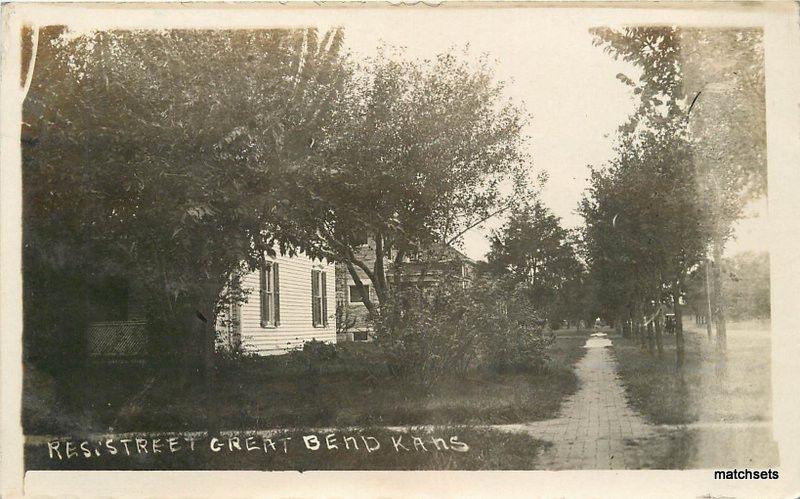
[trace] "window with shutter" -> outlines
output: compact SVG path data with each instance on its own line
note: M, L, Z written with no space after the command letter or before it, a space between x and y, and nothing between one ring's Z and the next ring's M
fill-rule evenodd
M326 276L324 272L317 270L311 270L312 286L312 322L314 327L324 327L327 322L326 316L327 308L325 301L326 293Z
M260 273L260 291L261 313L261 327L275 327L278 323L279 314L278 310L277 287L277 264L270 262L266 262L262 267Z
M274 325L279 327L280 323L280 275L279 271L280 269L278 263L273 263L274 297Z
M312 319L312 325L316 326L318 322L317 307L317 303L316 299L317 293L317 271L312 269L311 272L311 297Z
M320 280L321 290L321 297L322 323L323 327L328 327L327 298L327 287L326 272L320 272L321 276L321 282Z

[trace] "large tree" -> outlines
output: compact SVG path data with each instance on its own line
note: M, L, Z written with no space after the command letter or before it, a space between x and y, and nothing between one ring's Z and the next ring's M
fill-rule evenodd
M639 332L643 316L651 316L647 333L648 345L661 351L661 319L665 304L674 307L678 321L676 336L678 365L682 364L684 355L682 329L680 318L680 299L684 291L686 275L701 258L704 242L702 207L695 192L694 170L683 119L670 118L670 112L665 110L663 120L651 120L658 125L654 128L622 127L617 148L617 155L606 168L593 170L590 187L580 207L586 225L584 234L589 264L598 285L599 300L619 322L630 321Z
M769 255L765 252L745 252L724 259L722 268L723 286L726 296L726 316L730 317L735 320L765 319L770 317L770 292ZM705 278L704 269L700 268L689 276L687 290L687 303L697 315L705 315L707 300L707 289Z
M337 29L320 37L315 29L240 31L116 31L76 34L59 27L41 29L32 81L23 110L24 260L26 303L26 330L29 337L48 338L63 336L65 328L81 329L81 316L55 322L45 314L67 298L81 299L81 284L95 276L120 276L136 283L163 350L175 353L195 349L205 357L206 373L212 369L216 310L235 275L258 264L267 252L311 250L291 214L292 201L286 188L296 171L308 167L312 143L321 141L329 126L346 73L339 54L343 33ZM80 308L64 306L63 315Z
M373 303L368 293L360 293L367 309L375 313L391 292L386 271L392 266L396 278L401 274L404 260L413 252L423 251L432 246L457 242L466 230L507 206L507 192L524 181L525 150L522 129L526 119L520 109L503 97L503 84L495 80L490 63L482 59L475 61L446 52L430 60L411 59L401 51L383 47L379 56L358 66L334 117L337 126L314 145L319 161L297 185L297 195L312 199L312 208L299 218L317 235L321 251L346 265L357 286L363 285L361 274L368 276L376 292L378 303ZM357 250L365 238L373 242L368 253Z
M532 305L546 319L555 325L565 318L563 303L573 297L564 296L582 276L582 267L575 252L575 245L570 233L561 226L559 219L538 199L522 201L512 209L505 225L491 235L491 250L487 256L489 270L505 283L525 295Z

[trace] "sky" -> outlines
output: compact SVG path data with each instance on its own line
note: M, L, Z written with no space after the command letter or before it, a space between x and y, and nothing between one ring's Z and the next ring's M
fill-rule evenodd
M631 89L615 78L620 72L635 78L636 68L622 61L616 61L599 47L593 46L588 24L557 17L534 23L528 15L515 15L511 12L491 22L474 15L450 16L445 24L435 16L395 16L370 19L381 23L344 22L346 47L359 55L374 56L380 43L405 47L409 56L426 58L453 48L461 49L468 45L470 52L476 56L485 53L494 60L497 78L505 82L507 96L523 106L532 116L531 126L525 132L532 137L531 148L534 172L546 171L550 179L542 189L542 201L561 219L564 227L579 227L582 220L575 210L588 183L589 165L601 165L612 157L616 129L634 110L636 101ZM737 230L738 240L730 242L726 253L734 254L740 251L765 249L766 224L759 218L743 222ZM466 234L462 250L472 258L482 260L490 247L486 236L503 222L500 216ZM763 200L750 209L747 213L766 213Z

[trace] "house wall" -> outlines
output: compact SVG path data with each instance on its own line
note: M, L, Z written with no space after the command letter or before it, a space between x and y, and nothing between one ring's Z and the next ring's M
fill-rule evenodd
M405 258L405 275L411 282L421 274L422 267L426 269L425 284L434 284L439 282L445 275L461 279L465 287L469 286L474 276L474 262L450 246L435 246L420 255L429 260L425 264ZM340 314L338 333L341 340L353 340L353 333L371 332L372 327L366 307L362 302L354 303L350 302L350 287L356 284L345 264L339 263L336 267L336 299ZM356 257L371 268L375 260L375 247L373 239L369 239L367 243L356 249ZM378 303L377 294L372 283L363 270L357 267L356 271L362 283L369 286L369 295L373 303ZM387 281L392 282L392 261L387 259Z
M372 329L367 309L363 302L350 303L350 286L354 286L355 282L344 264L337 264L336 269L336 295L337 307L343 312L340 312L340 333L348 333L369 331ZM377 295L371 282L360 269L358 271L362 284L369 286L369 295L373 303L377 303Z
M310 259L303 255L291 257L280 256L270 260L279 264L280 272L280 325L273 327L262 327L260 313L259 272L253 272L244 277L242 284L243 288L250 291L245 302L240 305L240 319L239 329L243 349L247 352L263 355L281 354L293 349L302 347L304 342L314 340L332 343L336 342L336 322L335 318L336 300L334 265ZM312 306L311 275L312 269L326 271L327 327L314 327L312 320Z

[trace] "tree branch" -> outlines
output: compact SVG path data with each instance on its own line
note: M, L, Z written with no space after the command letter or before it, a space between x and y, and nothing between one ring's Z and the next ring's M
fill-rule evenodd
M375 307L371 300L370 301L369 294L365 286L352 262L348 261L344 262L347 267L349 272L360 292L362 298L362 302L365 306L370 314L370 315L374 316L375 312Z
M509 202L504 205L504 206L471 224L451 238L444 243L448 246L452 244L467 232L477 226L491 218L505 211L514 205L514 200L510 200Z

